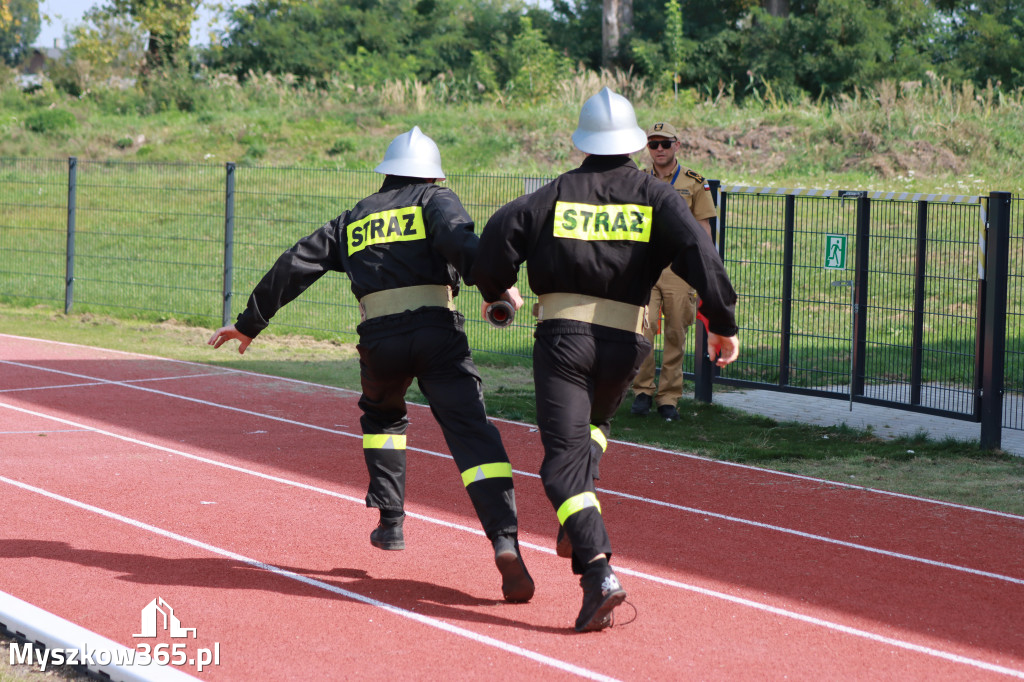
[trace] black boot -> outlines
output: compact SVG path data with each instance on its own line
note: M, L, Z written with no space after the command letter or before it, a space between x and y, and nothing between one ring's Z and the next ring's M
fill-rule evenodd
M495 563L502 577L502 590L505 600L514 603L528 602L534 594L535 588L534 582L527 570L521 556L516 538L506 535L498 535L493 542L495 552Z
M404 512L395 517L394 513L382 512L378 526L370 533L370 540L372 545L383 550L405 550L403 530Z
M583 592L583 600L581 609L575 624L575 631L580 632L601 630L611 625L611 615L613 610L626 599L626 593L605 558L588 563L580 582Z

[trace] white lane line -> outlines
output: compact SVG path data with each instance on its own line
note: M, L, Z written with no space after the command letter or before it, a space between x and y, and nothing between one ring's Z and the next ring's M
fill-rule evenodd
M906 494L837 481L831 481L814 477L758 467L752 465L708 458L690 453L673 451L648 445L613 439L609 439L609 443L615 443L685 459L689 459L713 465L734 467L762 474L818 483L829 486L846 488L872 494L910 500L929 505L942 506L976 513L1020 520L1024 520L1024 516L1010 513ZM220 371L202 375L213 377L225 374L236 374L297 384L355 396L361 395L359 391L286 377L281 377L257 372L144 354L136 352L103 348L79 344L0 333L0 337L30 342L64 346L171 363L204 368L214 368ZM525 428L532 432L538 431L535 425L490 416L489 420ZM407 403L427 410L428 406L415 403ZM30 368L43 369L32 365L22 365Z
M1024 585L1024 579L891 551L746 519L721 514L604 488L596 488L600 493L693 514L717 518L730 522L769 530L802 538L885 556L1012 583ZM363 434L343 431L216 403L139 386L129 386L131 388L222 409L342 436L361 439ZM258 472L225 464L212 460L100 429L94 429L99 433L148 447L159 449L207 463L224 466L243 473L261 476ZM0 406L69 425L88 429L93 427L0 402ZM449 454L407 446L407 450L452 460ZM539 479L539 474L513 469L514 474ZM298 484L308 489L323 492L323 489ZM275 479L275 481L291 484L287 479ZM118 381L105 382L111 385L121 385Z
M802 531L679 505L597 488L600 493L695 514L776 531L806 539L838 546L972 574L980 577L1024 586L1024 580L1002 574L885 550L814 535ZM330 489L281 477L196 455L152 442L93 427L0 402L0 407L83 429L188 459L271 481L304 489L311 492L365 505L366 500L335 492ZM410 513L411 516L453 527L461 527L481 535L482 531ZM452 456L419 449L418 452L451 460ZM553 551L537 545L520 544L547 552ZM519 475L539 478L538 474L515 471ZM342 431L323 429L332 433L348 435Z
M993 672L1007 675L1024 680L1024 671L1006 667L974 659L949 652L862 630L812 616L798 613L759 602L693 585L615 566L616 573L628 574L655 582L738 604L780 616L823 627L827 629L927 655Z
M624 441L609 439L609 443L617 443L633 447L637 447L662 454L746 470L820 484L827 487L834 487L860 491L866 493L907 500L927 504L1011 519L1017 521L1024 521L1024 516L1012 513L976 507L942 500L938 500L838 481L832 481L810 476L762 468L746 464L724 460L716 460L687 453L682 453L647 445L640 445Z
M104 385L104 382L97 382L93 381L80 383L52 385L32 387L22 387L16 388L0 389L0 393L14 393L32 391L40 391L58 389L62 389L86 387ZM19 364L6 361L0 361L0 363L7 364Z
M17 431L0 431L0 435L18 435L31 434L35 435L42 434L58 433L93 432L93 429L87 428L77 428L73 429L49 429L39 430Z
M700 509L609 490L597 488L602 493L695 514L788 534L803 538L895 558L967 573L1017 584L1024 585L1024 579L938 561L858 544L756 521L733 517Z
M81 383L24 387L0 389L0 393L16 393L23 392L98 386L135 384L148 382L171 381L193 378L209 377L218 373L203 373L188 375L178 375L170 377L154 377L113 381L100 379ZM55 372L66 375L71 374L61 370L54 370L11 361L0 360L0 364L7 364L29 368L37 370ZM83 375L74 375L70 376L85 376Z
M0 364L8 364L40 371L60 374L90 380L95 383L85 384L89 386L117 386L151 393L165 397L196 403L204 406L228 410L248 415L280 422L296 426L362 439L362 433L356 434L337 430L244 409L195 398L116 380L111 380L60 370L17 362L0 360Z
M332 592L451 633L591 679L610 680L614 679L569 663L426 616L284 569L149 524L0 475L0 481L153 533L316 587ZM699 594L833 631L987 671L1024 679L1024 671L1014 669L859 629L741 597L623 567L616 566L616 572ZM445 526L460 527L455 524L440 522ZM363 501L345 497L354 501Z
M0 475L0 481L19 488L137 528L170 539L252 566L295 581L333 593L420 623L503 651L530 659L541 664L567 672L587 679L614 682L615 678L491 637L369 597L225 549L86 503L70 498L18 481Z

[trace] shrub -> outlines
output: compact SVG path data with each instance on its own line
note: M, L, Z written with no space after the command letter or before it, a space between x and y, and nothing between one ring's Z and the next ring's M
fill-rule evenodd
M209 109L210 89L203 86L201 77L190 73L187 69L167 67L155 70L142 79L143 105L143 113L156 113L170 111L197 112Z
M353 152L356 148L355 142L347 138L341 138L334 143L327 151L328 156L334 156Z
M76 128L79 122L71 112L61 109L45 109L28 114L25 119L24 124L26 129L41 134L50 134Z

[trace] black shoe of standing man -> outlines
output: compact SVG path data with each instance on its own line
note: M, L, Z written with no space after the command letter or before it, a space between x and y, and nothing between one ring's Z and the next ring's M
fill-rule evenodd
M680 415L675 406L671 405L660 405L657 410L660 417L669 422L678 420L680 419Z
M652 405L652 397L647 394L637 393L631 407L631 414L639 416L646 416L649 412Z

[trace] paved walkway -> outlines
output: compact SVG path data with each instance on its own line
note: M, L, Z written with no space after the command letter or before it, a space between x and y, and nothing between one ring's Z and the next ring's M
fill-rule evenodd
M959 440L979 442L981 424L914 412L857 403L850 404L847 400L814 397L767 390L716 391L713 396L713 403L769 417L779 421L794 421L825 426L846 425L852 428L866 429L870 426L873 432L881 437L913 436L923 431L931 438L940 440L949 437ZM1024 457L1024 431L1015 429L1003 429L1001 436L1002 450Z

